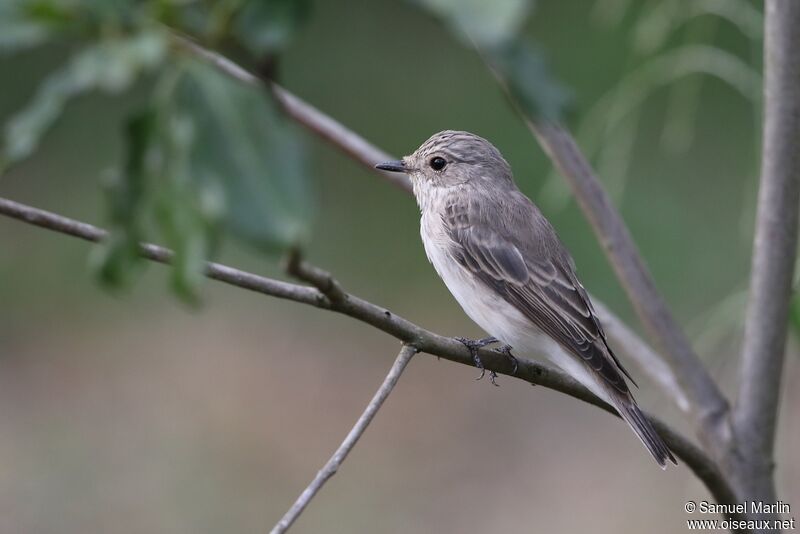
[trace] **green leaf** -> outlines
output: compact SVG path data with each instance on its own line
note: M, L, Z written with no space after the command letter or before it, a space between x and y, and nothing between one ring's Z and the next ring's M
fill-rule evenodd
M171 285L176 294L188 303L195 304L199 303L199 290L202 285L206 259L210 256L214 225L219 223L219 213L204 210L201 201L204 184L198 183L191 174L191 156L196 138L197 129L195 117L180 110L171 101L163 104L159 118L158 144L155 153L158 166L152 184L156 222L168 245L174 252L171 275Z
M522 41L513 41L505 44L484 50L487 61L495 73L522 109L524 114L534 119L557 120L572 97L571 92L550 73L541 51Z
M112 34L122 28L131 28L145 19L144 15L152 3L135 0L0 0L0 52L13 52L39 45L58 36L68 35L84 37L97 40L99 36Z
M20 50L40 45L51 37L56 31L63 30L72 20L72 11L75 3L62 0L3 0L0 4L0 53L7 52L16 52Z
M134 116L128 121L126 132L127 158L124 173L112 173L106 185L107 207L111 229L109 238L96 248L91 260L101 284L113 290L128 286L142 269L144 262L139 253L139 244L143 241L144 233L147 185L147 158L153 141L155 117L151 109Z
M171 284L177 295L189 303L197 303L207 261L213 254L223 228L264 250L281 251L301 245L308 239L312 210L311 197L305 171L305 157L300 143L266 91L238 83L204 62L187 60L166 72L157 85L152 113L134 118L128 130L128 160L123 180L109 189L109 217L113 230L109 241L101 247L98 261L101 279L113 285L126 283L137 270L137 244L145 239L147 229L155 227L161 235L157 239L173 250Z
M211 199L215 198L214 191L222 192L226 223L234 234L267 251L284 250L304 243L309 237L312 206L310 190L305 171L306 156L294 130L286 122L273 101L263 89L242 84L226 76L208 64L192 61L187 65L174 90L174 106L180 113L192 116L195 124L195 138L189 154L189 173L192 179ZM216 201L206 203L214 207Z
M532 9L534 2L530 0L413 0L443 19L448 26L461 38L466 40L467 44L474 44L478 46L496 46L507 42L516 37Z
M166 54L167 44L165 35L159 31L147 31L130 37L107 40L88 46L73 56L65 66L51 74L41 85L29 105L14 116L6 126L4 140L3 159L6 164L14 163L28 156L35 151L42 136L62 112L67 102L72 98L91 90L100 90L108 92L119 92L130 87L139 75L160 65Z
M285 47L301 25L308 19L311 9L311 2L307 0L249 0L243 6L236 17L233 29L236 35L247 49L257 57L273 52L280 51Z

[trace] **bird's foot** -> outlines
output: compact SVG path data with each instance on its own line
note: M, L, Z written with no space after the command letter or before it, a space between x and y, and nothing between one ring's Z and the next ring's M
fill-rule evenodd
M476 340L460 337L456 337L455 339L464 345L469 351L477 368L480 369L480 374L475 380L480 380L485 376L486 372L485 368L478 354L479 349L491 344L499 342L495 337L488 337ZM494 371L490 371L490 380L492 384L497 385L496 380L497 375Z
M498 376L496 372L490 370L489 375L491 384L497 387L499 387L499 385L496 381L496 380Z
M517 358L511 353L512 347L509 345L504 345L494 350L496 352L505 356L511 360L512 365L512 369L511 374L516 375L519 365Z

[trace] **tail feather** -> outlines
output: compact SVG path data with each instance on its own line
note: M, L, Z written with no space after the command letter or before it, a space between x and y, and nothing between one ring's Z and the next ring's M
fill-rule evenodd
M670 450L638 407L632 398L620 399L615 406L622 417L636 434L662 469L666 468L667 459L677 466L677 462Z

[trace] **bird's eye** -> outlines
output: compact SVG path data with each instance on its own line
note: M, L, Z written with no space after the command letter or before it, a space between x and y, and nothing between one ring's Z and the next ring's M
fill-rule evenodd
M445 159L440 157L433 157L429 163L431 168L436 171L440 171L445 167L447 163Z

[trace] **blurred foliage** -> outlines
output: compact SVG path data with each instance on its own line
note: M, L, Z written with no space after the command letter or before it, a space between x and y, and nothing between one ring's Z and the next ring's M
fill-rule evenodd
M265 251L280 251L307 240L310 192L305 181L303 152L297 138L288 129L273 102L263 97L263 90L238 83L207 63L186 59L175 65L175 70L162 78L156 89L154 107L133 121L128 138L129 163L117 186L110 188L111 219L120 230L121 236L108 242L98 258L102 279L113 284L130 277L125 273L135 270L137 262L128 251L142 240L148 214L153 214L167 245L175 251L173 285L178 294L190 300L194 298L202 280L203 261L212 254L221 226Z
M130 282L130 277L144 262L139 253L139 244L144 238L145 230L142 226L142 215L145 197L146 163L149 141L152 134L154 118L153 114L145 112L130 119L127 128L127 137L128 153L123 178L116 172L111 172L107 184L109 221L112 229L109 239L96 249L96 262L100 281L112 287L123 286Z
M71 99L94 90L117 94L144 83L150 94L142 109L130 118L127 130L127 159L124 168L111 174L107 182L107 214L112 233L108 241L98 246L93 257L100 280L111 289L129 284L141 269L137 243L158 237L175 251L172 283L177 294L188 301L196 301L204 267L226 230L266 252L278 252L308 242L312 211L312 198L301 140L280 112L269 91L245 85L224 75L210 65L187 57L186 51L175 45L176 34L189 34L192 39L209 46L225 41L230 48L247 50L256 64L283 50L309 13L309 2L280 0L185 1L171 0L13 0L0 6L0 51L13 54L34 46L61 44L70 50L63 62L42 81L34 97L5 124L0 170L5 170L33 154L44 136Z
M164 59L167 44L163 34L149 31L143 31L138 34L100 41L87 45L72 55L65 65L48 76L41 84L39 90L27 107L15 115L6 126L4 160L6 165L12 164L31 155L36 149L42 136L63 111L64 105L70 99L92 90L101 90L109 92L119 92L130 88L139 75L160 65Z
M123 169L109 174L106 191L111 238L96 248L93 258L100 281L109 288L128 286L143 266L137 255L138 243L158 237L174 250L172 284L178 296L195 303L203 277L204 261L212 257L226 231L268 252L279 252L308 243L313 209L302 143L286 123L269 92L226 77L211 65L188 57L187 49L176 44L183 34L209 48L244 53L264 76L273 76L276 55L285 51L292 37L310 16L309 0L112 0L13 0L0 8L0 50L10 53L50 43L65 43L71 51L60 66L44 79L28 105L6 123L0 171L32 155L71 99L95 90L113 94L129 91L143 81L150 89L149 101L127 122L127 160ZM557 118L565 102L566 90L549 74L541 53L520 34L534 3L529 0L504 0L490 4L478 1L420 0L416 3L442 19L459 40L478 50L528 115Z
M518 35L533 7L534 2L530 0L499 0L492 2L486 2L482 0L416 0L417 3L443 19L446 24L460 38L470 44L475 43L484 46L498 45L508 41Z
M675 156L685 154L693 145L700 96L704 86L712 79L718 80L749 101L754 112L760 105L761 81L759 65L763 23L761 13L746 0L703 0L689 4L676 0L641 3L623 1L595 3L595 17L603 23L626 31L632 52L628 72L590 107L584 115L577 137L585 152L596 161L597 172L605 179L609 192L618 203L622 200L630 174L634 143L638 136L646 103L658 97L658 92L666 88L669 93L660 140L661 147ZM714 43L722 24L731 27L748 41L751 54L744 58ZM563 206L569 201L569 192L556 172L551 172L542 192L544 201L554 207ZM632 22L625 25L627 15Z
M277 0L265 1L249 1L242 7L235 20L235 30L242 43L249 51L257 56L272 53L285 47L294 33L299 29L310 14L310 0Z
M570 92L559 82L550 73L541 51L525 40L513 40L488 48L487 56L489 64L524 113L529 117L555 120L560 118L571 97Z

